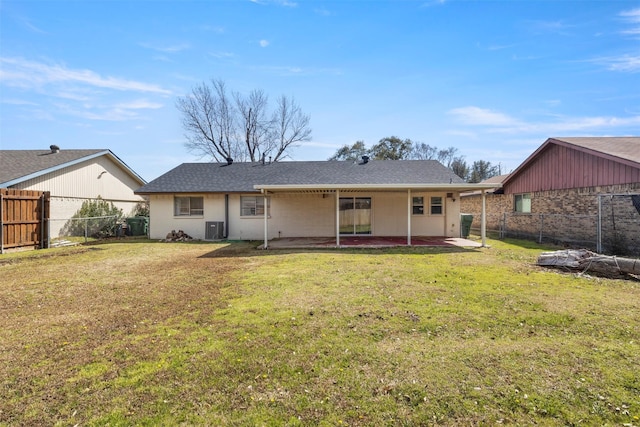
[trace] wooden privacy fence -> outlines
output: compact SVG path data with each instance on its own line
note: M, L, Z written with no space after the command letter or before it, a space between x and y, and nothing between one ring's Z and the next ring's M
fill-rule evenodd
M0 189L0 254L10 248L28 247L47 248L49 241L48 223L50 210L50 192L8 189Z

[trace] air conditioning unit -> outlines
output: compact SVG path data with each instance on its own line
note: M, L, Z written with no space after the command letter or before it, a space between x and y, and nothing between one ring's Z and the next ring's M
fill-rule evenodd
M224 238L224 221L207 221L205 227L206 227L205 232L205 240L220 240Z

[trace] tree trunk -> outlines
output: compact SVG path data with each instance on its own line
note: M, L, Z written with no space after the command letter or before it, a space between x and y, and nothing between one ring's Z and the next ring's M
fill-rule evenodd
M629 275L636 276L640 276L640 260L611 256L607 256L594 253L584 249L578 250L564 250L552 252L544 252L538 258L537 264L543 266L572 269L584 273L588 272L602 276L612 278L621 278Z

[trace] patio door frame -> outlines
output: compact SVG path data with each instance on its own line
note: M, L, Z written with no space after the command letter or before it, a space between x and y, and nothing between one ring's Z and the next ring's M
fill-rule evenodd
M339 235L344 236L367 236L372 235L372 197L352 196L346 197L338 197L338 227ZM340 213L344 211L341 209L343 201L347 201L352 200L351 208L346 210L352 210L351 223L343 224L344 216ZM358 209L358 200L367 200L368 202L369 209ZM365 223L359 224L356 218L360 218L361 211L368 211L368 215L365 214ZM357 226L368 226L368 231L362 232L357 232ZM343 232L343 225L347 225L352 227L352 232Z

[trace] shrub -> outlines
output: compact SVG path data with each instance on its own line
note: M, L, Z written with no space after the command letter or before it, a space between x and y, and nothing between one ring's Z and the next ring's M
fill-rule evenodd
M62 234L70 236L84 236L86 231L88 236L99 238L109 237L115 235L118 227L118 223L122 221L124 217L122 210L118 208L111 202L107 202L99 196L96 199L84 201L81 207L63 227Z

